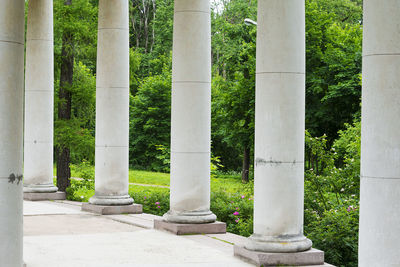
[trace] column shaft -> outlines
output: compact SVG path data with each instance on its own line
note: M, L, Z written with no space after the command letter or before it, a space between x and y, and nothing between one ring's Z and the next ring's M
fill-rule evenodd
M210 149L211 127L211 29L210 4L208 0L176 0L174 10L173 52L172 73L171 137L171 168L170 211L164 215L164 220L171 222L184 223L199 223L214 222L217 218L210 210Z
M305 104L305 10L304 1L280 0L258 1L258 24L256 78L255 150L255 190L254 213L254 234L249 238L246 249L271 252L294 252L308 250L311 246L311 241L303 237L304 169L304 136Z
M101 205L128 205L133 203L133 199L128 195L129 183L128 141L129 137L129 43L128 0L100 0L99 5L98 36L97 65L96 110L96 137L95 160L95 196L90 199L90 203Z
M25 1L21 0L2 0L0 3L0 266L18 267L22 267L22 186L23 132L23 94L24 72L24 7Z
M53 141L54 87L53 38L53 0L30 0L28 10L28 19L26 49L26 66L25 89L25 120L24 143L24 192L56 192L57 190L53 182Z
M363 75L362 104L361 155L360 222L359 239L359 266L399 266L400 236L400 123L399 117L400 113L400 33L399 29L400 8L399 1L395 0L382 1L364 0Z

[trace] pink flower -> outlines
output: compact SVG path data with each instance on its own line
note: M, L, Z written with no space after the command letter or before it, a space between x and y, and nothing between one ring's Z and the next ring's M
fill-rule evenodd
M155 205L160 205L160 202L155 202Z
M246 196L242 195L241 198L244 199L245 197Z
M240 219L238 218L234 221L237 223L238 223Z
M353 206L348 206L347 211L349 212L354 209Z
M253 199L249 198L248 201L249 199L249 201Z
M160 208L160 206L157 206L157 208Z
M239 210L239 207L236 207L236 210Z
M236 211L232 214L236 216L240 214L238 213L240 212Z

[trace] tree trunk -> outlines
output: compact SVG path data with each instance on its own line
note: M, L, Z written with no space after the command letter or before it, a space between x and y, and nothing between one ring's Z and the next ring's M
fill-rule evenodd
M242 183L248 183L249 181L249 176L250 158L250 148L247 146L245 146L243 156L242 174Z
M58 120L71 120L71 97L72 99L70 88L72 84L73 78L74 55L73 52L73 34L67 31L63 33L62 42L62 56L60 80L59 98L58 111ZM62 147L57 149L56 161L57 169L57 186L59 190L65 192L67 187L70 185L70 181L71 173L69 165L70 165L70 151L69 147ZM67 0L63 3L66 5L71 5L73 0Z

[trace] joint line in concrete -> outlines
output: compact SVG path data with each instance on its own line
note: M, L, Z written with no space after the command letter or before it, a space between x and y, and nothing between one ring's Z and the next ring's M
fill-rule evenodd
M183 83L181 84L186 83L198 83L207 84L211 84L211 82L209 81L172 81L173 85L175 83Z
M363 179L375 179L380 180L378 179L387 180L400 180L400 177L381 177L365 176L360 176L362 180Z
M210 14L211 16L211 12L207 11L195 10L180 10L178 11L174 11L174 13L201 13Z
M301 72L256 72L256 74L290 74L301 75L305 75L305 73Z
M400 56L400 53L378 53L374 54L366 54L361 57L365 58L364 57L381 56Z
M16 44L24 46L24 43L22 42L7 40L0 40L0 43L7 43Z
M171 153L182 154L209 154L212 152L185 152L179 151L181 152L173 151L171 149Z

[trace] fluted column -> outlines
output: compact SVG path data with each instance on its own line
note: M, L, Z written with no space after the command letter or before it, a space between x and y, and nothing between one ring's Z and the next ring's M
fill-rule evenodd
M399 1L395 0L380 1L376 0L364 0L364 11L363 70L361 147L361 172L360 205L359 256L359 266L363 267L386 266L400 266L399 252L400 248L400 115L400 35L399 27L400 21L400 6Z
M88 202L98 205L128 205L133 203L133 199L128 195L129 183L128 143L129 135L129 41L128 0L100 0L99 5L98 34L97 65L96 108L96 137L95 160L95 195Z
M53 0L29 0L26 51L25 103L25 120L24 143L24 192L56 192L57 188L53 182L53 141L54 87L53 38Z
M311 247L311 241L304 237L303 232L304 175L304 145L305 111L305 5L303 0L270 0L266 1L258 1L257 58L256 69L256 103L255 126L255 171L254 232L245 247L251 250L270 252L295 252L307 250Z
M174 15L173 46L172 79L171 133L171 173L170 196L170 211L164 215L164 221L180 223L199 223L214 222L217 218L210 210L210 159L211 113L211 37L210 4L208 0L175 0Z
M15 267L22 267L22 257L22 171L23 149L23 97L24 75L24 0L2 0L0 3L0 266Z

